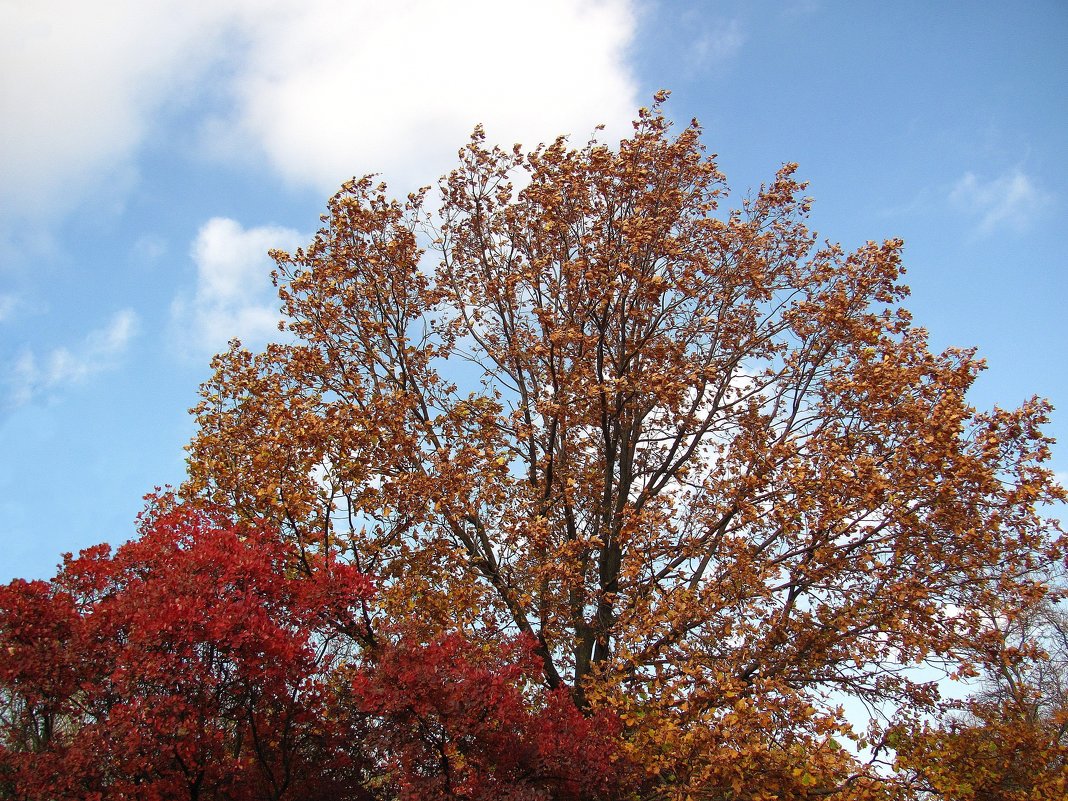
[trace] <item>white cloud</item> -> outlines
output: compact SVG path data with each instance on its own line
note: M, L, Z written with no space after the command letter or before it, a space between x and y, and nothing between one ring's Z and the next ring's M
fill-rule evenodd
M978 234L988 234L996 229L1005 227L1018 231L1025 230L1036 216L1051 202L1053 196L1035 185L1031 178L1017 168L988 181L983 181L971 172L965 173L957 182L949 193L949 200L956 207L976 220Z
M624 128L637 102L625 55L635 27L632 0L550 0L518 2L495 0L403 0L387 5L375 0L98 0L92 3L39 0L0 4L0 156L5 164L5 179L0 188L0 216L44 216L69 210L93 187L129 169L163 107L185 108L203 116L196 99L226 103L228 112L195 122L223 153L262 159L290 181L330 191L349 176L377 170L407 183L426 182L445 168L475 122L485 122L494 141L533 143L570 130L583 137L599 121Z
M738 54L745 42L746 38L738 20L724 21L707 30L698 37L692 47L690 55L693 66L701 69L718 65L731 59Z
M308 238L289 228L265 226L246 229L233 219L216 217L202 225L191 247L190 254L197 268L196 287L192 295L179 296L172 306L172 316L181 346L194 350L197 356L222 350L231 338L236 337L247 343L260 343L278 334L279 304L269 277L273 264L267 253L271 248L294 249Z
M139 328L138 316L131 310L120 310L105 327L91 332L77 346L56 348L40 357L31 350L24 351L16 361L9 378L12 387L10 402L16 406L28 403L42 395L84 382L92 376L115 368Z
M246 60L234 78L235 112L212 130L229 130L237 142L261 148L271 165L288 180L330 192L351 175L377 171L409 188L432 181L447 168L476 122L484 122L493 141L535 143L569 131L583 138L603 121L622 133L636 106L634 86L625 64L625 53L634 29L634 14L627 0L545 0L534 2L408 0L387 5L375 0L336 2L314 0L298 4L279 4L273 17L255 19L247 28L250 44Z
M0 185L0 215L25 217L65 211L104 173L122 172L149 125L151 114L199 73L208 58L220 14L217 5L205 0L100 0L90 3L73 3L63 0L0 3L0 68L5 76L0 89L0 154L5 166L5 179Z
M821 12L823 9L823 3L819 0L785 0L781 3L780 12L780 16L790 19L794 19L811 15Z
M16 296L11 294L0 294L0 322L2 322L10 317L18 304Z

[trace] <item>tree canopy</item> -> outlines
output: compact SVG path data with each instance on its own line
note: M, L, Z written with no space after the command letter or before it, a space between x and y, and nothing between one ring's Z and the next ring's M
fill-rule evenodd
M966 778L923 781L915 761L938 759L942 742L920 730L940 715L938 677L976 675L987 663L974 644L990 636L991 620L1012 620L1057 597L1046 580L1049 568L1065 557L1065 538L1042 506L1066 499L1047 467L1051 440L1041 431L1051 407L1037 397L1016 409L976 410L965 397L983 363L967 348L933 353L903 304L901 241L869 242L854 252L820 241L806 224L810 203L791 163L737 208L727 209L728 189L694 122L673 135L659 96L620 144L572 147L562 138L528 152L489 146L478 128L431 204L427 189L398 201L370 177L349 182L330 200L323 227L305 249L274 254L286 336L257 354L233 342L202 389L183 498L276 529L293 554L292 571L315 583L327 564L344 563L377 583L343 630L353 643L349 661L398 667L400 641L498 655L527 642L537 667L509 687L540 686L555 720L570 720L570 749L600 748L599 733L618 727L606 765L628 766L630 796L645 798L909 798L922 791L969 799ZM620 786L575 779L538 790L547 798L611 796ZM1033 772L1064 775L1066 741L1062 730ZM843 710L848 703L874 710L871 727L855 732ZM478 798L468 785L450 783L441 797ZM457 687L443 666L431 672L444 687ZM401 737L386 749L414 755Z

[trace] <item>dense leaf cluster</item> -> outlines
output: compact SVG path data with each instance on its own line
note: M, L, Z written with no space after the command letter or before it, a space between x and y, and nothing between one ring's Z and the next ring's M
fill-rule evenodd
M529 643L518 641L502 652L487 652L457 634L422 643L397 630L389 641L373 642L346 634L373 593L370 581L350 566L326 559L309 575L301 570L295 548L265 529L230 525L216 514L179 508L149 516L141 537L111 554L105 545L68 560L52 582L15 582L0 589L0 798L39 801L98 799L231 799L238 801L297 799L514 799L518 801L619 797L627 771L617 749L618 721L607 714L584 718L566 694L545 692L534 680L538 670Z

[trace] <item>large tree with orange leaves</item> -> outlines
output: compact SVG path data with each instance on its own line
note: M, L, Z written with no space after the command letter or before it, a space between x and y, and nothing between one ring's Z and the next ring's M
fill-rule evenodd
M754 798L838 794L859 798L905 790L839 746L851 734L839 705L852 698L887 712L935 710L933 676L956 669L985 628L988 612L1032 605L1046 591L1035 571L1064 554L1060 530L1041 516L1041 505L1064 497L1048 470L1047 404L1037 398L1014 410L976 411L965 396L982 365L970 349L934 353L902 305L900 241L869 243L853 253L818 242L805 223L809 203L789 164L737 210L726 211L724 178L704 151L696 122L672 136L659 97L620 144L572 148L562 139L528 153L489 147L478 129L429 210L422 193L397 202L369 179L350 181L331 199L323 228L305 250L273 254L289 337L254 355L234 342L203 389L185 492L276 523L307 553L340 547L361 571L381 577L373 626L403 625L428 639L454 630L491 642L518 634L535 640L545 685L569 690L582 709L611 709L624 721L626 742L667 796ZM882 728L856 734L880 754Z

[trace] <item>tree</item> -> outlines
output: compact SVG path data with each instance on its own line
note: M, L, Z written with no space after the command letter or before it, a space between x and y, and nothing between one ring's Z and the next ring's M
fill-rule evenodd
M403 801L446 801L450 799L532 801L578 801L582 799L621 799L641 785L642 777L618 752L619 719L605 711L586 719L563 688L548 692L535 680L540 669L532 644L521 639L504 650L488 650L455 633L425 645L403 641L376 649L373 664L358 671L352 680L353 704L374 721L369 739L375 751L386 756L382 775L392 777L388 795Z
M112 552L100 545L68 560L52 582L16 582L0 588L0 798L24 801L101 798L279 801L286 799L363 801L508 798L520 801L622 798L622 787L638 778L618 747L619 719L607 712L585 719L565 692L550 693L531 680L538 667L529 642L516 641L491 651L458 635L421 643L399 627L372 639L359 621L373 591L369 578L322 553L304 560L270 528L231 524L218 512L156 501L145 517L141 537Z
M354 717L339 714L328 681L338 654L336 617L350 618L372 591L369 581L349 566L323 559L314 584L292 574L291 548L266 529L225 524L216 513L157 509L145 518L142 536L111 553L105 544L67 561L53 582L15 582L0 589L0 797L24 800L101 798L196 799L371 798L359 791L365 768L350 743L359 739Z
M595 142L574 150L562 139L528 153L487 146L479 128L442 184L440 207L426 212L424 191L397 202L369 178L349 182L331 199L323 228L305 250L273 254L289 340L253 355L236 342L214 361L214 377L203 387L185 492L274 522L308 555L339 547L354 565L381 578L372 627L403 624L427 640L455 631L490 645L517 635L535 641L546 687L565 688L584 711L612 710L622 718L626 745L665 794L744 798L889 792L888 785L837 746L844 736L878 743L884 729L853 735L838 704L845 698L916 712L935 709L937 690L902 667L919 663L952 671L984 624L979 610L1019 608L1043 593L1033 570L1063 556L1065 540L1040 507L1065 497L1045 466L1051 441L1040 431L1051 407L1037 398L1014 410L976 411L965 396L982 364L970 349L933 353L902 305L900 241L866 244L854 253L818 241L805 222L810 203L790 164L737 211L720 210L728 190L694 123L672 138L659 96L617 148Z
M968 700L948 702L942 721L914 721L898 726L893 735L899 765L912 775L916 784L934 797L966 801L1021 801L1038 798L1060 799L1068 795L1068 617L1052 595L1011 615L993 614L983 635L975 644L974 655L981 690Z

